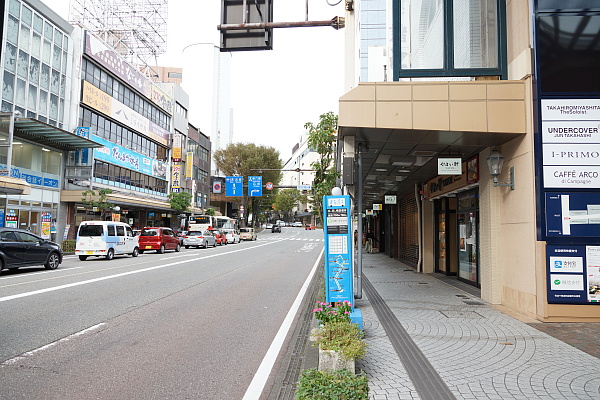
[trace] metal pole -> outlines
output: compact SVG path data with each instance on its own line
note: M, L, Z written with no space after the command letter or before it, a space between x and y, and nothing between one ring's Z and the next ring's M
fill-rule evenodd
M357 218L358 224L357 231L357 272L356 270L357 278L357 282L355 298L360 299L362 298L362 237L363 233L362 224L362 199L363 195L362 190L362 143L358 143L358 161L357 192Z
M11 178L12 158L13 143L14 131L14 124L16 116L14 112L11 112L10 116L9 127L8 145L7 156L7 176Z
M313 21L277 22L257 23L227 24L218 25L217 28L220 31L244 30L253 29L289 28L300 27L311 27L330 26L337 30L345 27L345 19L342 17L335 17L331 20Z

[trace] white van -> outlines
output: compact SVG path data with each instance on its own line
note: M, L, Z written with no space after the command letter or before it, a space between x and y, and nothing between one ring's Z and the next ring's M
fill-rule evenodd
M138 237L134 236L132 228L127 223L108 221L83 221L79 227L77 233L75 253L81 261L84 261L90 256L104 257L110 261L116 255L129 254L136 258L139 253Z

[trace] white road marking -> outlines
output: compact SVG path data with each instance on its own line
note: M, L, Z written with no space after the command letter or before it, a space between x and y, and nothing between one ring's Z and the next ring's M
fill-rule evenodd
M221 256L232 253L250 250L276 243L276 240L268 243L255 245L255 246L243 248L226 252L221 252L200 257L196 259L190 259L142 269L101 277L73 283L32 291L4 297L0 297L0 302L3 302L31 296L79 286L88 284L112 279L140 273L164 268L175 265Z
M64 343L68 341L77 337L98 329L104 325L106 325L105 323L101 323L85 329L51 343L25 353L21 355L5 361L2 363L0 365L4 366L9 365L13 365L21 360L22 360L44 350L46 350L59 344Z
M253 379L244 395L243 400L255 400L259 399L271 372L274 364L280 352L286 337L291 327L292 323L311 282L323 255L324 249L322 249L309 275L305 281L288 313L260 365Z

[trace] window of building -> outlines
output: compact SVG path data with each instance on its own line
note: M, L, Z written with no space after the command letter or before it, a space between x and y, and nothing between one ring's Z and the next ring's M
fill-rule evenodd
M565 3L547 0L540 0L538 4L537 27L537 49L539 64L539 79L541 91L547 93L565 93L600 92L600 76L597 69L600 64L600 8L597 1L587 0L580 0L569 5L576 8L567 8Z
M417 77L458 77L481 76L499 76L506 79L506 43L505 2L501 0L414 0L406 1L394 0L394 75L394 79Z

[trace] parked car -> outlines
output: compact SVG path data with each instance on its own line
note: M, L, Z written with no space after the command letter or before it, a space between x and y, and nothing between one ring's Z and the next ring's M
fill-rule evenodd
M317 228L313 225L306 225L305 228L305 230L314 230Z
M141 254L148 250L156 250L157 253L161 254L168 250L174 250L178 253L181 249L181 245L179 239L172 229L164 227L144 227L141 231L139 238L139 253Z
M278 232L276 233L281 233L281 226L276 224L272 226L271 231L273 233Z
M246 227L248 228L240 228L240 239L243 240L248 240L252 241L257 239L257 235L254 229L255 228Z
M62 249L58 244L42 238L39 236L24 230L9 228L0 228L0 272L4 269L15 269L21 267L25 267L42 265L47 269L56 269L62 261L63 257Z
M183 239L183 243L186 249L191 247L195 247L199 248L201 247L208 248L209 246L216 247L216 238L210 230L203 230L201 231L188 231Z
M302 222L296 221L298 222L294 222L293 226L296 227L301 227L303 226Z
M138 241L139 237L135 235L131 227L126 223L114 221L83 221L80 225L77 231L75 253L81 261L85 261L89 256L103 257L110 261L116 255L124 255L128 254L133 257L137 257L139 253L139 245Z
M222 230L225 234L227 239L227 243L238 243L241 241L239 233L234 229L222 229Z
M211 231L215 237L216 241L218 245L226 245L227 243L227 238L224 232L221 231L216 229L211 230Z
M272 223L269 223L265 225L265 229L272 229L273 225Z

